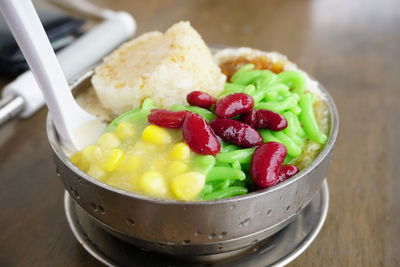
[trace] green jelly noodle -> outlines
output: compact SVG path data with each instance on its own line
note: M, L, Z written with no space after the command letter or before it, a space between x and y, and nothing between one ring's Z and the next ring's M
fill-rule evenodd
M307 92L306 80L301 72L291 71L284 71L279 74L275 74L267 70L255 70L253 64L247 64L238 70L232 77L230 83L226 83L223 91L218 99L233 93L246 93L253 97L256 109L265 109L277 112L284 116L288 123L288 128L278 132L266 129L258 129L264 142L279 142L285 145L288 151L284 164L289 164L296 161L303 153L306 140L311 140L321 145L325 144L327 140L326 136L319 128L315 118L313 106L315 96ZM206 183L202 193L201 199L206 200L210 200L230 197L247 193L246 187L246 183L251 183L248 170L255 148L240 148L234 145L228 144L223 144L220 153L216 155L216 160L215 167L211 169L207 176ZM247 176L242 180L244 174ZM230 181L229 186L227 181ZM241 173L237 172L239 169Z
M227 95L240 92L248 94L253 97L256 109L265 109L277 112L284 116L288 123L288 128L278 132L267 129L258 129L264 142L280 142L286 146L288 153L283 164L288 164L294 162L302 155L306 141L310 140L321 145L326 144L327 136L320 130L314 114L315 95L307 92L306 80L300 72L292 71L286 71L276 74L268 70L255 70L253 64L247 64L238 70L232 77L230 83L226 83L224 89L219 96L219 99ZM210 155L195 155L191 163L192 170L206 174L206 180L199 197L200 200L214 200L242 195L248 192L247 186L252 183L249 172L250 164L255 148L242 148L222 141L221 150L215 157ZM119 116L109 124L105 131L110 132L114 131L121 122L127 122L146 125L149 112L156 107L152 99L146 98L140 109L134 109ZM181 111L186 110L200 115L208 122L215 118L215 114L211 111L200 107L176 104L169 108L173 111Z

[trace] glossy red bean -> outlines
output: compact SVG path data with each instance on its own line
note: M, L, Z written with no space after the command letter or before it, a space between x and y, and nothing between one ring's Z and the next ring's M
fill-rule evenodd
M210 106L216 103L216 99L210 95L206 93L199 91L193 91L187 95L187 102L191 105L200 107L208 109Z
M283 144L276 142L267 142L258 147L255 151L252 158L250 166L250 173L253 181L257 186L262 188L266 188L270 186L275 185L279 177L279 173L283 162L285 158L287 153L287 149Z
M183 123L182 130L183 138L190 148L195 152L199 154L206 155L215 155L220 152L221 146L219 141L210 127L204 119L199 115L192 113L188 113Z
M253 108L254 104L253 98L249 95L242 93L235 93L226 96L219 100L217 102L215 106L215 112L218 117L225 118L233 117L240 114L250 111Z
M292 164L286 164L288 165L284 165L280 168L279 175L279 176L275 184L282 182L287 179L298 173L299 171L298 167Z
M235 120L229 119L217 118L210 122L211 129L213 129L214 133L220 137L225 141L235 144L242 147L252 147L260 145L263 141L261 136L255 129L244 123Z
M168 128L178 128L182 127L183 122L186 116L189 112L187 111L172 111L160 109L153 109L149 115L148 116L148 121L151 123L161 127Z
M284 180L285 180L293 176L299 172L299 171L298 167L292 164L286 164L288 165L283 165L280 170L280 173L283 177L284 175Z
M241 115L239 119L243 122L255 128L259 129L266 128L270 129L274 131L279 131L285 129L287 126L287 121L283 116L278 113L272 111L266 110L257 110L253 109L253 110Z

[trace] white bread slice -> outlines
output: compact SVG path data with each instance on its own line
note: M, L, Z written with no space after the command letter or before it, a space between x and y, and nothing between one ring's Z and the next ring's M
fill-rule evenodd
M226 78L213 60L211 53L199 34L191 27L189 22L180 22L169 28L165 34L158 32L150 32L143 35L122 45L103 60L103 64L96 68L92 79L92 83L100 101L104 107L110 110L114 115L118 115L132 108L137 108L145 97L152 97L159 108L166 108L174 104L186 104L186 95L193 90L200 90L215 96L222 91Z

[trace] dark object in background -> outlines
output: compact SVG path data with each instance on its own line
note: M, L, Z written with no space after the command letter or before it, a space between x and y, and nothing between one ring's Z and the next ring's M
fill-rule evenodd
M80 29L85 20L83 20L70 17L62 13L51 10L38 9L38 13L44 27L52 45L54 50L57 51L71 43L81 33ZM23 72L29 69L29 68L19 48L7 26L0 15L0 76L16 77Z

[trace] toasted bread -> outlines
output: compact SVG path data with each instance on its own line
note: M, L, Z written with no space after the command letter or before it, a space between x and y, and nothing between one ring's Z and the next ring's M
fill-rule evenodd
M113 115L118 115L132 108L139 107L144 98L152 97L159 108L166 108L174 104L186 104L186 95L193 90L200 90L216 96L222 91L226 78L213 60L211 53L199 34L191 27L189 22L180 22L168 29L165 34L158 32L150 32L143 35L122 45L103 60L103 64L96 68L92 79L92 83L99 99L103 106L112 111Z

